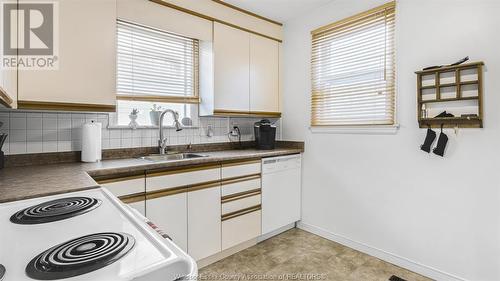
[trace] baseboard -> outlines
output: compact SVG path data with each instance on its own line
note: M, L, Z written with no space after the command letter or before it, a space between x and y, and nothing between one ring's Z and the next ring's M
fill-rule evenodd
M262 235L257 238L258 243L259 243L272 237L280 234L293 228L295 228L295 223L292 223L266 234Z
M197 261L198 269L202 269L202 268L232 255L257 244L257 238L254 238L225 250L223 250L223 251L208 257Z
M315 234L324 238L354 249L401 267L435 280L444 281L469 281L462 278L422 264L412 261L408 259L371 246L358 242L337 234L332 233L326 230L316 226L301 222L298 222L297 227L305 231Z

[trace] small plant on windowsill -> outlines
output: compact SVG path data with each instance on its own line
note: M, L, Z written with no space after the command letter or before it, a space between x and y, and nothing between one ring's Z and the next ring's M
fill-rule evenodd
M139 110L135 108L134 108L129 115L130 120L129 127L133 129L136 129L138 126L139 125L136 120L137 120L139 112Z
M150 114L151 124L155 126L159 126L159 118L162 111L162 107L157 105L158 104L153 104L153 106L151 109Z

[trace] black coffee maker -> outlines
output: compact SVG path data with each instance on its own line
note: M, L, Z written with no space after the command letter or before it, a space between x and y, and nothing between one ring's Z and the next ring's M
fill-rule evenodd
M257 149L267 150L274 149L275 147L276 130L276 126L272 124L269 120L264 119L254 124L254 130L256 145Z

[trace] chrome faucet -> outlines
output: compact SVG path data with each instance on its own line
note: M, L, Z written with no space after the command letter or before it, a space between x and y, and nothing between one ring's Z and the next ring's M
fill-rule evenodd
M163 120L165 115L170 112L173 115L174 119L174 125L177 132L182 130L182 127L178 120L180 115L176 112L170 109L166 109L160 114L159 121L159 139L158 144L159 150L159 154L166 154L167 140L167 139L163 134Z

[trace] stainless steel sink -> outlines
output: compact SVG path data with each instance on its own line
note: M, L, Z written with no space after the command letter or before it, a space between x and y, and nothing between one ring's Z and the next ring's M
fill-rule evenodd
M188 159L199 158L204 157L208 157L208 155L197 154L189 153L180 153L176 154L163 154L165 155L158 154L154 154L142 157L139 158L142 159L155 162L172 161Z

